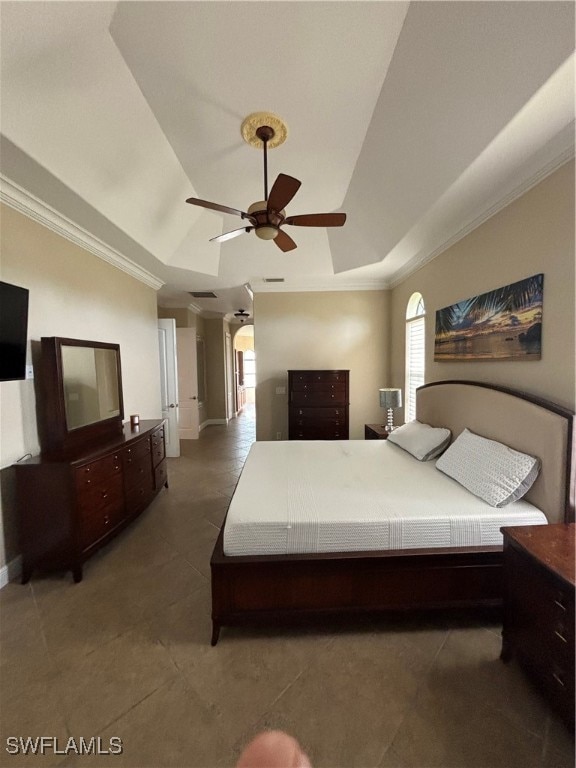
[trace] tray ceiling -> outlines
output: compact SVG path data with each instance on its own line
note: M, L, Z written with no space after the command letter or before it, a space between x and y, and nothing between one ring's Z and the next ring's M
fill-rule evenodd
M119 2L4 2L1 9L2 169L4 176L162 281L161 301L187 305L192 290L214 290L222 299L209 308L228 313L246 292L240 286L249 282L255 290L271 289L263 278L283 277L283 290L341 289L391 285L574 154L574 4L566 2ZM262 154L243 142L239 128L246 114L263 110L275 112L289 124L288 141L268 154L270 183L280 171L299 178L303 185L287 209L289 214L344 210L349 216L344 229L287 228L299 247L287 254L250 233L219 245L207 239L241 225L238 219L185 205L185 197L196 196L244 210L262 196Z

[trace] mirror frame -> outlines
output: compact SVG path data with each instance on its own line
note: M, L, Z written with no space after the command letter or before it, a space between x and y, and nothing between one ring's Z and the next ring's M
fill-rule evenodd
M42 453L46 455L68 453L86 448L93 444L101 443L122 433L123 427L124 411L120 354L120 348L118 344L66 338L62 337L41 337L42 388L39 403L39 417L38 422ZM62 352L62 346L72 346L115 351L117 367L119 414L115 416L72 429L68 428L66 415Z

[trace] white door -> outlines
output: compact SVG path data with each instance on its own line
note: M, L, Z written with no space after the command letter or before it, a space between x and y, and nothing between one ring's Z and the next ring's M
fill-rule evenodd
M168 457L180 457L180 451L178 424L178 393L176 339L175 319L158 319L158 328L161 381L162 417L167 420L166 439L166 453Z
M180 439L198 439L199 435L198 384L197 365L197 352L196 348L197 340L195 328L176 328L179 406L178 419Z
M233 371L232 367L233 363L231 334L226 332L226 404L226 416L228 421L235 415L234 411L233 388Z

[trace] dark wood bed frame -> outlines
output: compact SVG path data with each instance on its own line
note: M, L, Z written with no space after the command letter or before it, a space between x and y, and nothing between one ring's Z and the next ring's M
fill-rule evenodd
M317 621L321 617L372 615L387 611L405 611L410 609L491 608L500 607L502 600L502 546L457 548L256 556L225 556L223 549L223 525L211 558L212 590L212 646L217 644L221 627L243 624ZM485 387L532 402L567 419L568 431L565 521L574 521L574 414L556 404L506 388L465 381L444 381L425 385L420 389L447 384L462 384Z

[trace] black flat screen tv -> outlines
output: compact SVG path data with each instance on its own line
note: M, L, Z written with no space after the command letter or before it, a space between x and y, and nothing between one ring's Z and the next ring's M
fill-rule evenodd
M29 290L24 288L0 281L0 381L25 380Z

